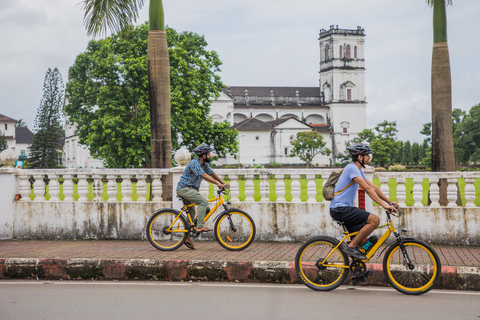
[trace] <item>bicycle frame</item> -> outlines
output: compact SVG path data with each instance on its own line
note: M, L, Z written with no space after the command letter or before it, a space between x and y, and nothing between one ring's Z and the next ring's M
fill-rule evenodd
M195 203L187 205L184 205L175 219L172 223L167 230L170 232L181 232L185 233L190 231L186 230L183 230L173 229L176 222L182 214L182 213L186 212L186 215L188 218L190 225L193 225L193 221L190 215L190 214L187 213L187 209L198 204ZM219 207L225 203L225 202L222 195L220 193L219 197L208 200L208 202L211 202L218 201L215 205L206 215L204 219L204 223L209 219L218 208Z
M387 227L389 228L385 232L377 242L372 248L372 249L368 251L366 255L367 259L362 261L366 262L375 254L378 249L388 238L392 233L397 234L395 227L394 228L393 223L388 216L388 222L385 224L379 226L375 229L381 229ZM357 235L358 231L357 232L349 233L346 231L344 231L344 236L341 241L337 245L337 246L330 251L330 252L320 264L325 267L330 267L349 268L349 266L340 265L336 264L334 265L326 264L322 263L327 260L345 241L350 242L351 237Z

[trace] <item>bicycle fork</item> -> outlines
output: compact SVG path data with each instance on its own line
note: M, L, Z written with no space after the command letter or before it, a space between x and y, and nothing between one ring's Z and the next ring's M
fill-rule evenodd
M413 263L411 261L405 247L404 243L403 239L404 240L403 236L400 235L396 232L394 233L397 238L397 240L406 264L410 270L413 270L415 267Z

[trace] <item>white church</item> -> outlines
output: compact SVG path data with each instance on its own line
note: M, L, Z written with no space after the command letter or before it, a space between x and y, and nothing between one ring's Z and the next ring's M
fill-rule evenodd
M239 150L238 158L230 157L220 159L219 164L269 164L273 162L285 164L297 164L304 163L297 157L290 158L291 142L299 131L318 131L327 143L326 147L333 152L329 155L316 155L312 164L325 165L333 165L337 153L345 151L345 142L350 140L366 128L365 66L364 49L364 29L358 26L356 30L340 29L331 25L329 30L320 29L320 87L227 87L220 97L212 103L211 114L213 121L228 121L239 133Z
M319 132L327 143L326 148L333 150L331 155L317 155L311 163L323 166L335 163L335 155L345 150L345 142L350 140L366 128L365 66L364 49L365 30L358 26L356 30L340 29L332 25L329 30L321 29L319 34L320 54L320 87L245 87L233 86L225 88L219 98L212 101L210 115L214 122L228 121L239 133L239 152L236 158L230 155L218 161L218 165L267 165L274 162L286 165L305 163L297 157L290 157L291 141L295 139L297 133L312 130ZM78 138L74 132L74 127L66 123L66 134L64 154L64 167L89 168L102 167L101 161L91 158L87 148L78 143Z

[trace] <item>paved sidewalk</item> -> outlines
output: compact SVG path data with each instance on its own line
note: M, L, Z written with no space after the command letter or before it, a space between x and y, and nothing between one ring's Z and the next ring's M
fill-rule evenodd
M0 240L0 279L14 278L71 279L141 279L164 280L212 280L298 283L299 280L294 269L294 257L301 243L255 242L248 248L242 251L227 251L215 241L194 241L198 250L192 250L184 246L172 252L159 251L150 245L148 241L88 240L75 241L71 240ZM452 246L434 246L441 260L442 266L442 277L436 287L439 288L480 290L480 247ZM383 255L369 260L369 267L380 272ZM381 281L374 281L374 285L382 285Z

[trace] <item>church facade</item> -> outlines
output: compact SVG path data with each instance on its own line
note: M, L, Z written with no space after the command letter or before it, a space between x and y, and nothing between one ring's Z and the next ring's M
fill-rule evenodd
M285 164L300 164L303 162L297 157L290 157L291 143L300 131L316 131L320 133L332 154L317 155L312 163L319 165L331 165L335 162L337 154L345 150L345 144L366 128L365 66L364 49L364 30L358 26L356 30L342 29L332 26L328 30L322 29L319 34L320 54L320 72L319 87L227 87L218 99L212 102L211 115L213 121L228 121L234 129L239 130L239 152L236 159L229 156L220 160L220 164L242 164L247 165L260 164L264 165L274 162Z

